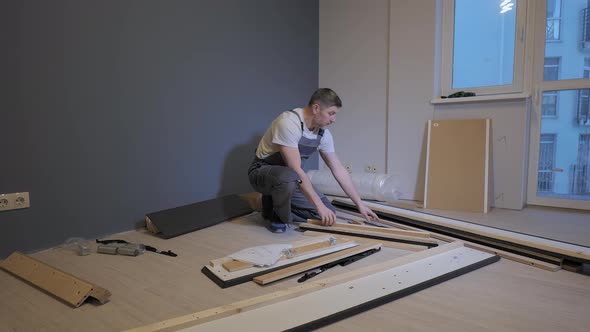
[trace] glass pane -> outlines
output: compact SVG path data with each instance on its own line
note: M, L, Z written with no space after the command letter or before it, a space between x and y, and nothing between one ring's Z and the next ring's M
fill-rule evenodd
M547 91L543 94L542 101L542 116L556 116L557 114L557 92L555 91Z
M544 61L544 80L546 81L559 80L560 58L558 57L546 57Z
M590 18L587 14L588 0L547 0L546 36L545 47L545 70L544 81L552 80L575 79L583 78L584 74L584 68L588 69L588 65L587 58L590 51Z
M576 90L546 91L543 94L543 116L541 122L541 133L539 149L537 196L581 200L590 200L590 122L589 105L590 89Z
M508 85L512 84L513 80L516 22L516 0L506 0L501 2L485 0L455 0L455 7L453 65L453 80L452 85L453 89L483 87L487 86Z

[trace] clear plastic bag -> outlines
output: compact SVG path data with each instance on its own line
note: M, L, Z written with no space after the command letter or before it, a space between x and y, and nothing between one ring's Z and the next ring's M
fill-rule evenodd
M398 183L398 177L394 175L371 173L350 173L354 185L362 199L391 202L399 199L401 192L397 191ZM321 192L328 195L340 196L347 197L332 174L330 170L310 170L307 173L313 185Z
M63 247L70 248L72 248L76 250L80 256L85 256L90 254L89 243L86 239L78 237L73 237L67 239L64 244Z

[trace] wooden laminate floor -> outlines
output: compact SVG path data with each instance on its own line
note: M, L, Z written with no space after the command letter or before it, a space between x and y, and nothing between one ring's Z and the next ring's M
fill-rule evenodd
M148 244L164 250L170 249L180 255L174 258L147 252L137 257L103 255L94 253L88 256L79 256L72 250L65 248L50 249L31 255L38 259L112 291L111 301L103 305L88 303L75 309L0 270L0 331L119 331L171 318L287 288L298 284L293 278L263 287L251 282L222 290L199 271L209 261L250 246L274 243L286 243L300 239L304 236L292 229L283 234L272 234L265 229L258 213L168 240L160 239L142 230L117 234L110 237ZM333 324L322 329L326 331L530 331L587 331L590 324L590 277L565 271L549 272L506 260L501 261L412 295ZM385 248L380 252L346 267L334 268L315 278L324 278L346 271L404 255L410 252Z

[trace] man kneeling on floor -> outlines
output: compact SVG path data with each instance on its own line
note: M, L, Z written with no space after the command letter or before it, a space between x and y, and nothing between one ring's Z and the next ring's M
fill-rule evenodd
M314 152L319 150L320 155L344 191L352 200L362 215L368 220L377 218L374 212L364 205L352 182L348 172L341 163L335 152L333 138L329 130L325 127L335 122L337 114L342 106L341 100L332 89L323 88L315 91L306 107L285 111L275 119L260 141L256 151L256 155L248 170L249 180L254 189L262 194L262 215L269 223L269 229L273 232L284 232L288 223L295 222L304 222L308 219L321 219L324 225L332 225L336 220L335 209L327 198L314 187L302 167L305 162Z

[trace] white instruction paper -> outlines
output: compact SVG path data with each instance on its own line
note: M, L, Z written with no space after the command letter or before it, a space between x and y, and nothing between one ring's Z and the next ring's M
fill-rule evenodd
M247 248L227 256L233 259L253 264L256 266L271 266L275 264L282 256L284 251L287 250L292 249L292 245L288 244L273 244L248 248Z

